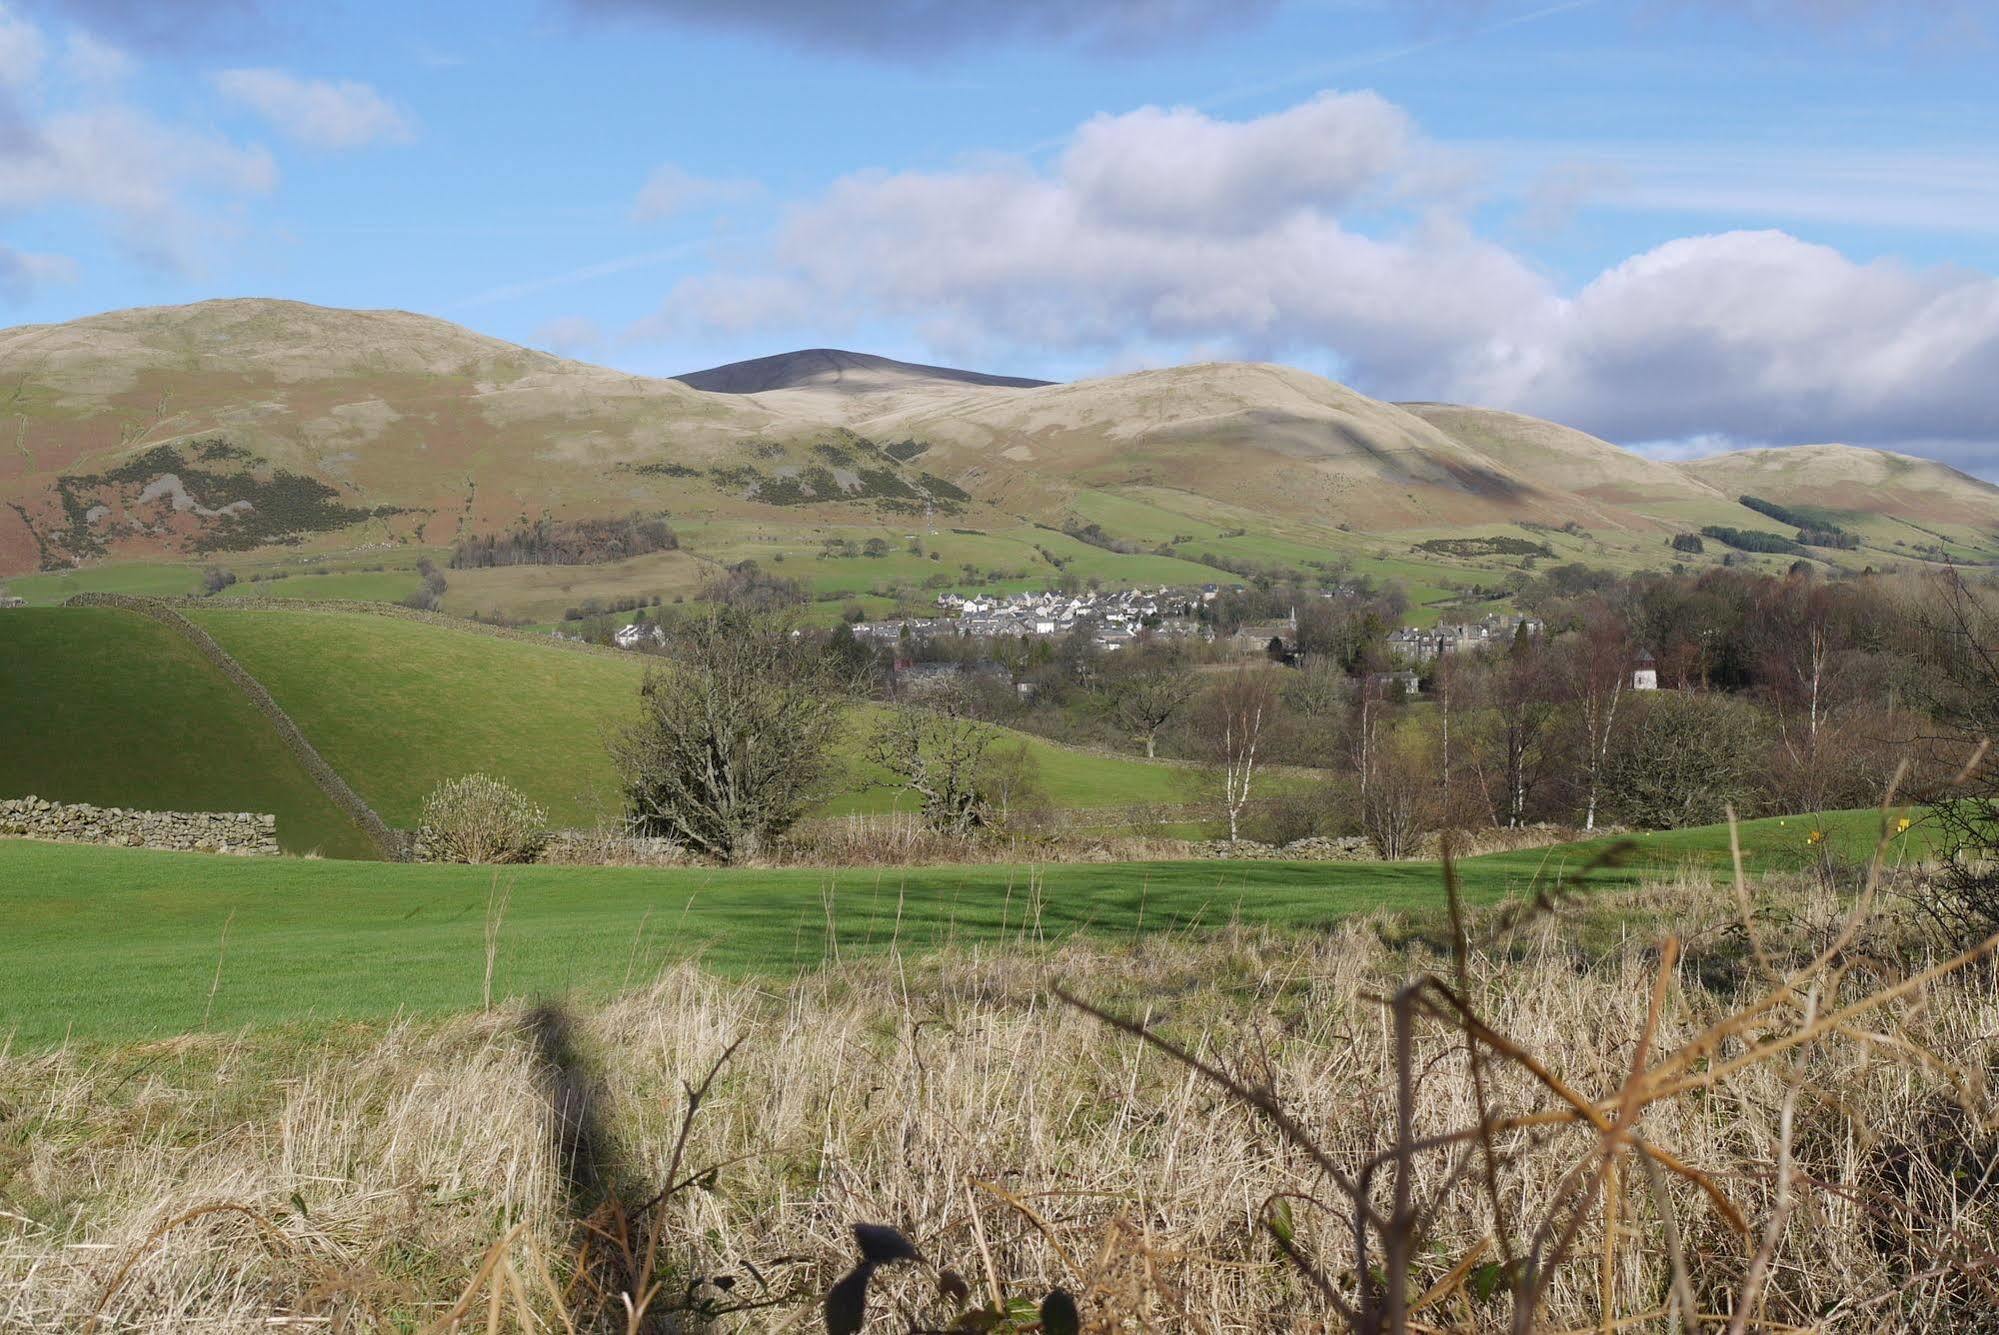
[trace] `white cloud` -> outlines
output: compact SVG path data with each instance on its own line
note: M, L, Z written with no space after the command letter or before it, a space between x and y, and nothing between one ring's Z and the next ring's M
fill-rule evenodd
M32 126L33 142L26 151L0 155L0 212L58 205L78 206L108 215L126 247L147 261L178 270L194 267L213 230L195 196L245 197L266 193L276 185L277 169L266 151L160 122L143 112L119 105L54 114Z
M0 243L0 301L22 305L48 285L75 281L78 271L76 263L67 256L22 252Z
M384 141L403 142L413 137L412 125L404 113L373 87L361 82L304 79L277 68L230 69L213 75L213 83L223 95L252 109L288 137L312 147L332 150L357 148Z
M789 214L760 266L683 281L633 336L665 337L885 321L910 325L942 355L1115 363L1135 349L1203 349L1330 368L1384 398L1452 398L1549 416L1616 439L1665 442L1712 436L1777 442L1835 438L1862 443L1999 440L1999 280L1986 273L1856 260L1780 231L1734 232L1674 240L1614 266L1572 294L1513 252L1474 233L1435 184L1437 152L1391 104L1363 95L1319 98L1270 116L1234 123L1156 107L1083 125L1051 167L1000 159L944 171L852 175Z
M39 76L46 53L46 46L40 29L31 22L12 13L0 5L0 87L23 87L33 84Z
M1148 107L1125 115L1097 117L1078 129L1062 158L1060 177L1082 211L1109 222L1233 234L1258 230L1274 216L1301 210L1344 211L1409 165L1414 134L1405 113L1372 92L1325 94L1288 110L1245 122L1218 121L1194 109Z
M1149 109L1085 124L1050 172L1008 159L941 173L857 174L788 217L767 272L699 279L678 289L644 332L659 334L700 320L738 329L759 318L782 324L804 310L838 310L914 319L933 340L958 353L1004 348L1080 352L1112 357L1137 342L1225 344L1246 357L1334 347L1365 374L1384 381L1417 364L1437 366L1463 349L1467 331L1489 329L1542 292L1541 280L1521 261L1440 212L1376 236L1343 222L1344 209L1428 188L1435 151L1415 135L1402 112L1372 94L1319 97L1290 110L1248 122L1221 122L1194 111Z
M1645 439L1711 432L1774 441L1834 438L1876 443L1956 437L1999 440L1999 405L1989 391L1999 367L1999 278L1962 269L1915 269L1886 259L1865 264L1776 230L1683 238L1658 246L1603 273L1571 298L1548 297L1535 314L1516 322L1488 346L1485 365L1464 377L1462 387L1470 396L1577 422L1614 438Z
M71 77L86 85L103 87L115 84L125 79L134 71L134 61L125 51L79 29L71 32L67 40L64 61Z
M633 205L633 216L638 222L655 221L685 213L723 207L756 199L762 194L762 185L754 180L738 178L705 178L690 173L676 164L668 163L655 168L639 191Z
M531 342L563 356L575 356L601 346L604 340L604 331L596 321L584 316L573 315L554 318L543 323L535 330Z

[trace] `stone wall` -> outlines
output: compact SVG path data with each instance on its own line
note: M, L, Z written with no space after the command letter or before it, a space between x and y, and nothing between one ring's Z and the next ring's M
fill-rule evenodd
M242 855L275 856L281 852L276 838L276 816L268 814L199 812L195 813L146 811L61 803L30 796L17 799L0 799L0 836L28 837L48 840L187 851L217 852Z
M366 833L389 860L399 860L406 855L406 842L344 780L320 754L266 688L233 658L210 634L161 600L113 593L83 593L67 598L65 606L111 607L134 612L165 624L188 640L228 680L238 687L269 722L279 737L316 785Z

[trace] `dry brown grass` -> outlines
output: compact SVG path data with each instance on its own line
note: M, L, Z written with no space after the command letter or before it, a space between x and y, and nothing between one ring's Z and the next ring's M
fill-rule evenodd
M0 1055L0 1327L137 1329L693 1329L704 1306L722 1330L817 1330L820 1298L852 1262L854 1221L895 1223L929 1260L884 1267L874 1283L871 1331L941 1328L953 1318L932 1265L964 1277L974 1303L1075 1292L1087 1330L1981 1329L1999 1309L1999 1151L1987 1082L1999 1060L1999 983L1983 968L1940 969L1890 913L1852 911L1813 885L1759 886L1746 916L1727 892L1688 882L1537 914L1498 912L1467 923L1468 952L1394 924L1357 923L1313 940L1242 930L1126 950L1074 943L1052 954L848 965L774 991L681 968L619 1003L585 1015L498 1013L437 1024ZM1056 998L1055 984L1181 1049L1211 1075ZM621 1314L625 1291L652 1305L643 1319ZM693 1118L687 1105L733 1043ZM1366 1264L1355 1262L1355 1218L1370 1238ZM1652 945L1661 922L1681 945Z

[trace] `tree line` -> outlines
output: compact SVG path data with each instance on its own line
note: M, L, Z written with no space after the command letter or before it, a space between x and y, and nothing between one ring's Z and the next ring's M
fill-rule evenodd
M678 547L678 537L663 518L635 514L620 518L559 521L546 517L523 523L505 534L475 535L461 541L450 556L450 569L466 569L523 565L571 565L608 563Z

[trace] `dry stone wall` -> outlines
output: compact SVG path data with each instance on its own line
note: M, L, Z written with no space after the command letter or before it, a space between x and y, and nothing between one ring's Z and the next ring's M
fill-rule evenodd
M65 803L29 796L16 799L0 799L0 836L25 837L64 842L259 856L279 856L275 815L252 813L180 812L147 811Z
M268 720L284 744L326 796L349 815L391 861L407 857L407 839L385 823L317 751L265 687L233 658L211 635L161 600L110 593L83 593L67 599L65 606L111 607L134 612L160 622L181 634L228 680L238 687Z

